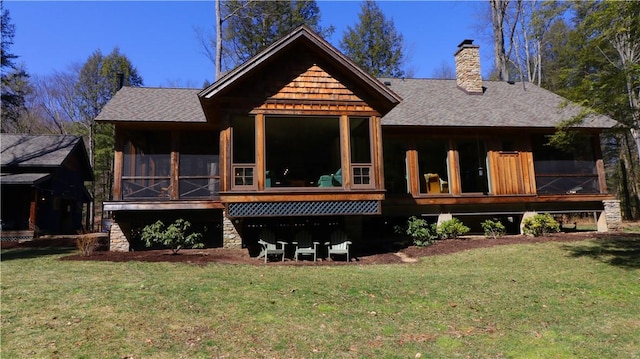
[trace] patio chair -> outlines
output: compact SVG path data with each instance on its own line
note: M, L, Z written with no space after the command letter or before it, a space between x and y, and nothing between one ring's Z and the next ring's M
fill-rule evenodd
M336 186L337 187L342 186L342 180L341 169L339 169L333 174L327 175L323 175L319 178L318 183L318 187L332 187Z
M294 243L295 247L294 257L297 262L300 255L312 255L314 262L317 260L317 247L320 243L312 241L312 237L307 231L301 231L296 234Z
M330 259L332 254L346 255L346 261L349 262L349 247L352 243L344 232L337 230L332 233L330 240L330 242L325 242L325 245L328 246L328 256Z
M282 255L282 261L284 261L286 242L282 241L277 241L274 234L268 230L264 230L260 232L258 242L262 247L261 251L258 258L264 257L264 261L267 262L269 255Z
M448 193L448 182L441 179L438 173L425 173L424 176L427 188L427 193Z

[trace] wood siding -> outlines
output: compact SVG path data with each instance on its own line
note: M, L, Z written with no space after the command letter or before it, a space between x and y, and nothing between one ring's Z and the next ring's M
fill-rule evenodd
M497 195L535 194L535 177L533 174L532 156L530 152L508 151L488 151L489 165L489 175L491 186L491 194Z

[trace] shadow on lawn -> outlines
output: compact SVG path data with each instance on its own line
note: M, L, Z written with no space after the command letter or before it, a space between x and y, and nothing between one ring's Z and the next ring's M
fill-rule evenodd
M574 246L567 245L562 248L570 252L573 257L587 257L615 266L631 269L636 269L640 268L640 234L618 235L592 241L588 245Z
M18 248L3 250L0 256L0 261L4 261L20 259L27 259L39 257L49 255L54 255L69 254L76 251L76 248L68 247L43 247L41 248Z

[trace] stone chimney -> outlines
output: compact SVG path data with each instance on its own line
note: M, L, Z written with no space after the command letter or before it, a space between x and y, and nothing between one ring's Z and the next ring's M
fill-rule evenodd
M480 65L479 46L472 44L473 40L466 39L458 45L458 50L454 53L456 72L456 85L468 94L482 94L483 92L482 81L480 69Z

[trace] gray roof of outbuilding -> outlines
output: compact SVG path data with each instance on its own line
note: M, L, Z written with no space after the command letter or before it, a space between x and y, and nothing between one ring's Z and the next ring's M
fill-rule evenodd
M2 134L0 138L1 140L1 158L0 162L3 167L7 166L30 167L55 167L61 165L82 138L77 136L67 135L28 135L20 134L16 135L6 134Z
M198 98L198 94L201 90L197 89L154 88L137 87L124 87L118 91L97 116L96 121L111 122L169 122L194 123L207 122Z
M26 185L37 184L37 183L47 179L52 175L48 173L29 173L9 174L4 173L0 175L0 182L4 185Z
M511 84L506 82L490 81L483 81L484 93L481 95L470 95L458 88L455 80L382 78L382 82L389 83L390 88L404 100L382 118L382 125L411 126L468 127L528 127L551 128L579 114L581 107L571 104L564 98L527 82L524 89L522 83ZM588 128L611 128L616 123L608 117L599 115L589 115L579 127Z

